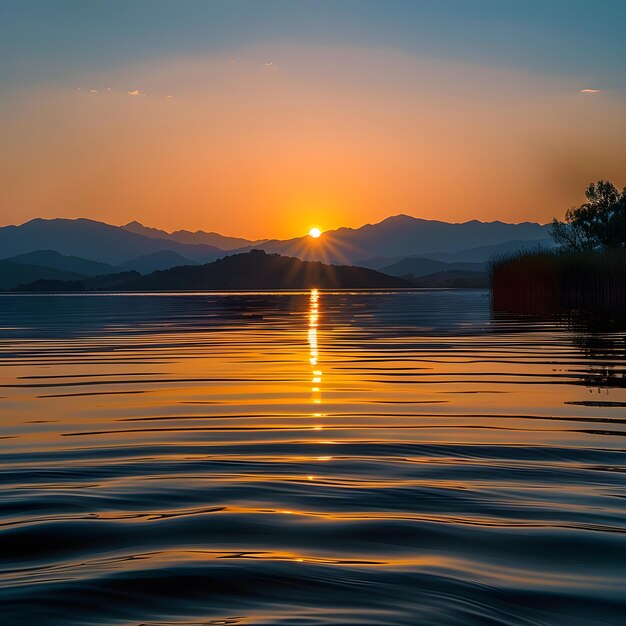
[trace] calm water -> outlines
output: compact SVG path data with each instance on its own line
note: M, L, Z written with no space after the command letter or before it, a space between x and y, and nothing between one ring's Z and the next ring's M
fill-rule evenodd
M0 621L4 626L274 624L302 626L328 624L573 626L626 625L626 334L581 324L492 317L486 292L425 291L409 293L196 294L185 296L0 296Z

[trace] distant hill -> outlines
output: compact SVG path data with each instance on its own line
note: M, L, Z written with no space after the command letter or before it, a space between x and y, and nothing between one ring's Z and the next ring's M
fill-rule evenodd
M483 272L485 268L483 263L467 263L463 262L455 263L449 263L421 257L409 257L386 267L381 268L380 271L388 275L404 277L409 275L415 277L419 277L438 272L452 271L459 270L464 271Z
M95 276L101 274L107 274L115 271L114 266L104 263L102 263L79 257L63 255L53 250L39 250L11 257L5 260L20 264L33 265L69 272L80 274L86 276Z
M144 272L186 263L209 263L226 255L225 250L203 242L211 240L228 247L242 243L247 245L232 251L247 252L255 248L282 255L343 265L362 262L368 267L380 269L408 257L421 257L444 262L485 262L492 255L540 245L550 245L549 227L533 223L512 224L474 221L457 224L398 215L376 224L369 224L357 229L345 228L324 232L317 240L308 236L287 240L271 240L253 244L242 238L226 238L215 233L180 231L171 234L131 222L123 228L88 219L35 219L19 226L0 227L0 251L7 258L33 253L51 252L129 269L139 269ZM46 258L44 265L57 267L59 259ZM91 276L95 269L83 269ZM147 257L140 264L137 257Z
M480 272L457 270L446 270L419 277L412 281L414 286L424 288L485 288L489 286L489 280L486 272Z
M166 269L181 265L193 265L198 263L190 260L171 250L164 250L140 256L129 260L116 266L79 257L63 255L51 250L40 250L4 259L15 263L26 264L72 272L86 276L98 276L133 270L143 274L147 274L160 269Z
M133 221L121 227L128 231L153 238L167 239L184 244L204 244L214 246L226 251L257 244L264 240L249 240L242 238L224 236L215 232L180 230L169 233L166 231L145 226L137 221Z
M133 270L120 272L88 278L82 281L85 289L92 290L109 290L113 291L118 289L123 284L128 281L140 278L142 274Z
M514 240L544 240L549 237L549 226L533 223L509 224L501 222L482 222L475 220L459 224L414 218L406 215L396 215L376 224L369 224L356 229L345 228L324 232L317 240L307 236L284 241L272 240L254 246L266 251L311 260L319 260L332 263L352 263L359 259L368 259L379 256L395 259L412 256L423 256L434 251L446 253L459 251L474 247L500 244Z
M135 271L127 271L93 277L85 277L81 280L43 279L37 279L31 282L22 283L12 288L12 291L21 292L65 292L91 290L110 291L116 291L123 283L140 277L142 275Z
M482 246L465 249L455 252L437 252L424 254L424 257L448 263L469 262L480 262L485 263L495 256L517 252L523 250L533 250L538 248L554 248L554 241L550 238L545 238L536 240L514 240L492 245Z
M351 263L356 266L363 267L371 269L380 270L384 267L391 265L404 259L406 257L388 257L377 256L364 259L356 259Z
M203 244L198 245L184 244L166 239L159 239L133 233L118 227L87 219L35 219L19 226L8 226L0 228L0 249L5 257L10 257L36 251L53 250L64 255L76 256L101 262L116 265L138 256L165 250L173 251L190 260L205 263L224 256L224 251L216 247Z
M5 291L11 290L21 284L28 283L38 280L80 281L87 277L82 274L33 265L14 263L10 261L2 260L0 263L0 290Z
M54 292L79 292L85 290L85 284L81 281L46 279L37 279L35 281L13 287L11 291L16 292L24 292L28 293L37 292L49 293Z
M185 258L176 252L169 250L154 252L131 259L117 266L117 269L122 271L133 270L143 274L148 274L154 271L167 269L178 266L185 265L196 265L196 262Z
M254 250L247 253L235 254L206 265L178 267L163 271L158 271L146 276L124 283L120 289L143 291L148 290L275 289L344 288L399 288L412 286L407 281L369 269L347 266L337 266L314 262L305 262L295 258L267 254L262 251Z

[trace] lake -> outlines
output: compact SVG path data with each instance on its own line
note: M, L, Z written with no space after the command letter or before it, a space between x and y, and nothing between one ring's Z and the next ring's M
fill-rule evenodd
M487 291L426 290L407 292L216 293L212 294L0 296L0 620L4 626L274 624L286 625L593 626L626 624L626 332L588 320L536 319L492 314Z

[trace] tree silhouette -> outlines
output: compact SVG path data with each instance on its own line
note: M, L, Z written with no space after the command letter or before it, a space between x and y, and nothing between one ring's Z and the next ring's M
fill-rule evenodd
M626 187L620 192L611 182L601 180L596 183L591 183L584 194L588 201L576 208L569 209L566 213L564 221L560 221L555 218L552 223L552 236L556 243L566 249L576 251L622 248L626 248Z

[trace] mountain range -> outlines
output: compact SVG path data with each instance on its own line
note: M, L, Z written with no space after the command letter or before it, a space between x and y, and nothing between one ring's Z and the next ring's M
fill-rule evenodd
M350 266L337 266L266 253L256 249L250 252L234 254L208 264L192 266L180 266L142 276L135 272L128 272L107 276L77 280L73 278L64 281L56 279L41 279L16 287L14 291L28 292L39 291L81 291L86 290L145 291L209 290L231 290L341 288L404 288L413 286L410 282L401 278L394 277L369 269Z
M415 256L428 256L439 253L453 253L479 246L503 245L510 241L526 240L533 242L547 240L550 235L549 226L532 223L511 224L500 222L482 222L475 220L459 224L415 218L404 215L397 215L386 219L376 224L368 224L357 229L343 228L325 232L317 240L307 236L286 240L270 240L253 246L269 252L293 256L303 259L337 263L351 263L376 256L393 258ZM467 257L468 262L475 260Z
M5 260L0 260L0 291L6 291L11 290L17 286L30 283L37 280L49 280L74 281L83 279L84 275L73 272L65 271L31 264L15 263Z
M206 265L177 267L162 271L157 271L124 283L120 286L120 290L147 291L156 290L285 289L335 288L392 288L411 287L410 283L400 278L392 277L374 270L350 266L339 266L302 260L295 258L266 253L262 250L256 249L246 253L237 253Z
M18 226L7 226L0 228L0 257L4 258L40 250L50 250L116 265L142 255L168 250L175 252L188 260L204 263L224 256L227 251L246 251L255 248L308 260L322 260L349 263L378 256L396 260L411 256L433 257L442 254L457 254L466 250L466 257L471 256L471 250L491 246L504 246L512 242L546 243L550 235L549 226L528 222L518 224L472 221L461 223L453 223L415 218L398 214L375 224L368 224L356 229L342 228L325 232L317 239L306 236L285 240L267 240L254 242L246 239L220 236L215 233L180 231L169 233L133 222L121 227L87 219L35 219ZM455 261L475 261L473 258L454 258Z
M250 240L242 238L224 236L218 233L214 232L180 230L169 233L166 231L145 226L137 221L133 221L121 227L125 230L152 238L161 239L166 239L184 244L201 244L213 246L223 250L228 251L253 245L260 243L265 240Z
M5 258L41 250L53 250L65 255L76 256L95 261L116 265L146 254L168 250L176 252L186 259L205 263L224 256L225 250L206 244L184 244L168 239L161 239L138 234L119 227L88 219L41 219L37 218L19 226L7 226L0 229L0 257Z
M409 257L387 266L380 268L380 271L392 276L410 276L416 278L426 276L434 273L448 271L459 271L484 272L485 268L484 263L459 262L455 263L447 263L423 257Z
M148 274L154 271L166 269L174 266L197 265L198 263L185 258L174 252L167 250L140 256L116 266L75 256L63 255L53 250L42 250L14 256L0 261L0 290L9 290L19 285L32 282L38 279L51 280L71 280L84 281L89 278L89 288L99 288L102 284L96 278L115 276L130 272L134 275Z
M325 232L318 239L308 236L284 240L262 240L254 242L243 238L223 236L214 232L180 230L171 233L132 222L120 227L88 219L35 219L18 226L0 227L0 259L5 259L0 268L0 289L7 289L39 279L50 280L77 280L132 271L144 274L180 266L205 265L233 253L244 253L256 249L272 254L339 265L354 265L377 270L395 276L423 277L432 273L459 272L482 272L486 261L493 255L504 254L520 249L551 245L548 226L532 223L513 224L473 221L457 224L398 215L356 229L344 228ZM30 268L17 271L18 265Z
M484 266L490 259L499 256L513 253L523 250L532 250L538 248L552 248L555 244L551 238L530 240L513 240L498 244L473 247L453 252L444 252L424 253L418 256L409 256L387 257L377 256L364 259L358 259L353 263L358 266L381 270L402 261L417 258L433 260L454 266L465 263L476 263Z
M95 276L101 274L108 274L116 271L115 267L110 264L91 260L76 256L62 254L53 250L36 250L38 251L28 252L4 259L6 261L16 264L21 264L44 267L63 272L71 272L77 275L86 276Z

